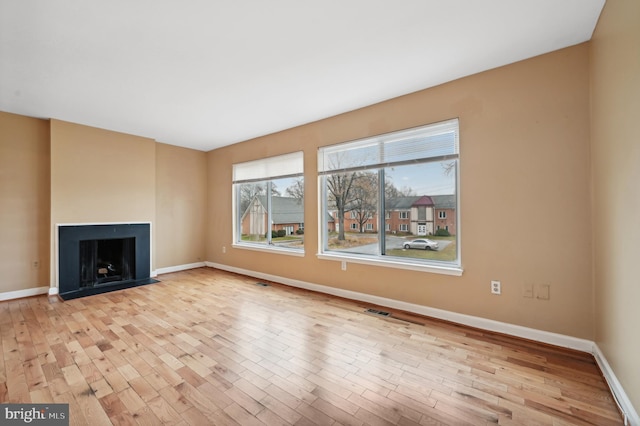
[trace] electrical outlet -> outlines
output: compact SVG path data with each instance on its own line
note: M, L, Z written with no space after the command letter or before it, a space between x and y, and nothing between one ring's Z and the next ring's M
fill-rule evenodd
M33 268L35 269L39 268L39 262L38 260L34 260L33 263Z
M346 261L342 261L341 264L341 270L346 271L347 269L347 263Z
M532 298L534 297L533 284L531 283L525 283L523 286L523 297L526 298Z
M225 254L226 252L226 246L222 246L222 253Z
M550 285L546 284L541 284L543 285L539 285L537 293L537 299L542 300L549 300L550 298Z
M491 293L493 294L500 295L501 293L501 283L500 281L492 280L491 283Z

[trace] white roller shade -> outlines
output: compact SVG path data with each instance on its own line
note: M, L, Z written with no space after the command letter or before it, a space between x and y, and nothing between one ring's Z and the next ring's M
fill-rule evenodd
M233 182L238 183L263 180L275 178L294 176L303 174L303 151L291 153L237 164L233 164Z

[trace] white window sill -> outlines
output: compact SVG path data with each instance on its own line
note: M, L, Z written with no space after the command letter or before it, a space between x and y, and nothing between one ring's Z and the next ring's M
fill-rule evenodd
M304 257L305 254L303 250L290 249L276 246L275 245L255 244L243 244L235 243L231 245L233 248L270 253L280 254L299 257Z
M415 262L409 262L405 260L386 259L374 258L342 253L318 253L317 256L318 259L362 264L385 267L417 271L455 276L460 276L464 273L462 267L456 266L443 266L431 264L427 264Z

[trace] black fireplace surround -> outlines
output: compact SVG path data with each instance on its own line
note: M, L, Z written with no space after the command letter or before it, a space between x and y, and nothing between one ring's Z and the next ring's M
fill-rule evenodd
M63 225L58 227L59 247L59 296L65 300L157 282L150 277L150 224L106 224L104 225Z

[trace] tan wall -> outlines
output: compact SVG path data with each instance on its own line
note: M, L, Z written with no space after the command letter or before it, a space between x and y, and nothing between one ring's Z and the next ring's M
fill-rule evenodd
M205 235L203 231L206 227L207 173L207 156L204 152L158 143L156 147L156 183L157 187L156 200L156 267L161 268L200 262L205 260Z
M594 221L593 234L594 244L596 319L596 342L604 354L637 411L640 411L640 375L637 370L640 357L640 342L638 328L640 321L640 289L638 267L640 240L640 103L640 3L636 0L607 1L591 43L592 139L592 155L594 202Z
M50 243L49 222L50 202L49 169L49 121L0 112L0 293L45 286L49 286L49 251ZM33 262L38 262L37 268Z
M589 339L594 337L591 251L588 46L583 44L325 120L209 152L209 177L210 191L207 257L211 262L409 302ZM460 117L461 161L461 235L464 275L457 277L354 264L341 272L339 262L316 259L318 235L317 147L448 119ZM305 152L305 254L303 258L232 249L231 180L233 163L301 150ZM522 286L526 283L551 285L550 301L522 298ZM502 296L492 296L489 289L491 279L502 280Z
M55 232L55 224L67 223L151 222L153 235L155 230L156 183L155 156L156 142L150 139L110 131L51 119L51 233ZM53 240L52 249L52 259L57 259L56 255ZM52 268L51 282L55 283L55 268ZM155 265L152 253L152 269ZM155 241L154 234L151 241Z

